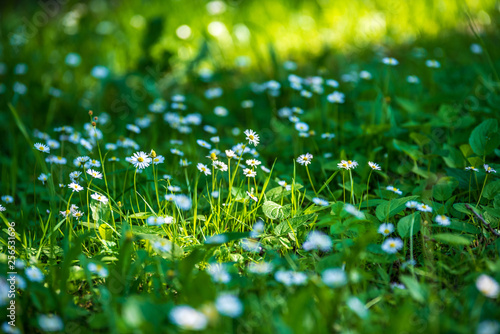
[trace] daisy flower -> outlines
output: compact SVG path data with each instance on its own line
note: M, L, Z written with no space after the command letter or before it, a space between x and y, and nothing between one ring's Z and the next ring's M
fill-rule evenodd
M478 172L479 170L473 166L472 166L465 167L465 170L469 170L473 171Z
M309 153L304 154L299 156L297 159L297 161L299 164L307 166L309 164L310 164L313 158L313 155Z
M476 286L479 291L485 296L489 298L496 299L500 294L500 286L496 280L489 276L488 275L482 274L477 278L476 282Z
M303 249L307 251L314 250L316 249L325 252L331 251L333 242L331 238L326 234L322 232L318 231L311 231L307 236L305 241L303 245Z
M153 164L158 164L163 163L165 159L162 155L159 155L155 157L152 160Z
M213 161L213 164L214 168L223 172L228 170L228 165L221 161Z
M230 159L237 157L235 156L237 155L233 152L235 151L230 150L226 150L225 153L227 158Z
M354 205L350 204L345 204L344 206L344 210L350 214L354 216L359 219L363 219L365 218L364 213L358 210Z
M205 148L209 149L211 148L211 144L210 144L203 140L199 139L198 138L197 143L198 145Z
M327 100L331 103L344 103L345 101L345 94L337 91L334 91L334 92L328 95L327 96Z
M387 238L382 245L382 250L386 252L386 253L393 254L398 252L403 246L403 242L398 238Z
M343 286L346 284L348 280L346 272L340 268L329 268L331 269L326 269L322 274L322 280L324 284L330 287L335 288Z
M253 200L256 202L258 202L258 198L254 195L248 191L246 191L247 195Z
M0 205L0 212L2 212L6 211L6 208L4 206Z
M444 215L437 215L435 218L435 220L439 225L444 226L449 226L451 222L449 218L450 217L448 217Z
M102 173L99 172L91 169L88 169L87 172L87 174L91 175L93 178L102 179L103 176Z
M34 146L36 149L42 152L46 153L50 153L50 149L47 145L40 143L35 143Z
M283 187L288 191L291 190L291 185L287 184L287 182L285 181L278 181L278 184Z
M8 204L13 203L14 201L13 197L9 195L5 195L1 197L1 200Z
M129 162L134 165L134 167L139 169L143 169L147 167L151 164L152 160L145 152L141 151L133 154L132 158L131 156Z
M73 182L69 184L68 183L68 187L74 191L78 192L84 189L83 187L82 187L78 184L74 182Z
M187 196L182 194L180 195L175 195L174 200L175 204L181 209L185 211L187 211L191 209L192 205L192 199Z
M29 281L34 282L42 282L44 279L44 275L40 269L36 267L32 266L31 266L25 269L26 278L27 277Z
M355 161L347 160L342 160L341 162L337 164L338 168L349 170L351 169L355 169L358 165L359 164Z
M195 331L201 331L205 329L208 324L208 320L207 316L203 313L187 305L181 305L173 307L169 314L169 318L171 322L182 329L186 330Z
M432 68L440 68L441 64L436 60L425 60L427 61L425 63L427 67Z
M243 312L243 305L239 298L231 294L227 293L223 293L217 297L215 302L215 306L218 312L223 315L232 318L236 318L240 316Z
M259 143L259 135L258 135L252 130L248 129L244 131L244 133L246 136L246 138L249 142L249 144L254 144L252 145L257 146Z
M261 166L261 168L265 173L269 173L272 171L270 169L264 166Z
M321 138L330 140L334 138L335 138L335 134L331 133L323 133L321 136Z
M391 191L399 195L402 195L402 191L397 188L393 186L387 186L386 189L387 190Z
M369 161L368 164L372 170L381 170L381 167L376 163Z
M417 206L417 210L424 212L432 212L432 207L429 206L425 204L420 204Z
M184 153L178 149L174 148L170 150L172 154L174 154L180 156L184 156Z
M407 201L409 202L405 202L407 203L405 204L407 208L414 209L418 207L419 203L415 201Z
M211 175L211 170L205 165L201 163L198 163L197 167L199 171L205 174L206 175Z
M266 262L256 262L258 263L251 262L248 266L248 271L254 274L261 275L269 274L273 270L273 266L272 263Z
M108 276L108 270L103 266L99 264L91 263L89 263L87 267L87 268L90 272L98 275L99 276L104 278Z
M420 80L417 76L413 75L408 75L406 79L408 83L413 84L417 84L421 81Z
M382 63L387 64L385 65L395 66L399 64L398 60L397 60L394 58L389 57L385 57L382 59Z
M497 173L496 170L491 167L487 164L484 164L483 166L485 170L485 172L490 173Z
M48 175L47 175L43 173L42 172L38 178L38 180L40 180L44 185L46 181L47 181L50 174Z
M394 232L394 225L390 223L384 223L380 225L378 229L378 233L383 234L381 235L387 236L393 232Z
M256 166L260 165L261 163L261 162L255 159L248 159L250 160L246 160L246 164L247 164L253 167Z
M73 212L72 215L75 218L79 219L79 218L83 217L84 213L80 211L77 210Z
M328 206L330 203L327 201L321 198L317 197L316 197L312 199L313 203L314 203L319 206Z
M58 332L64 329L64 323L60 317L56 315L51 314L49 315L39 315L38 318L38 323L43 332Z
M247 177L254 177L256 176L256 172L250 169L247 168L243 170L243 174Z
M95 193L91 195L91 198L102 203L106 204L108 202L108 198L105 196L98 194L99 193Z
M309 131L309 125L306 123L302 122L298 122L296 123L295 124L295 128L297 131L304 132Z

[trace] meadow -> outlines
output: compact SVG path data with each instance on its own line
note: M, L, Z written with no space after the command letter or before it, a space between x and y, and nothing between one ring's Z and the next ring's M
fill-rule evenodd
M4 333L444 333L500 333L500 184L499 77L500 59L497 4L492 1L393 2L267 1L171 1L164 2L49 2L22 6L3 4L0 27L0 115L1 147L0 218L2 223L0 266L0 326Z

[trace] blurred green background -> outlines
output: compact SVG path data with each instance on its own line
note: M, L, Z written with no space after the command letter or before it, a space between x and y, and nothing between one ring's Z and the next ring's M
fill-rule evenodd
M235 70L255 80L279 79L278 67L286 60L292 60L301 65L302 73L339 75L348 71L363 54L373 62L375 55L389 55L397 57L425 43L430 57L440 59L453 53L458 58L464 43L453 43L457 34L470 39L470 43L477 42L474 32L485 36L493 54L498 40L496 34L499 3L494 0L425 0L413 1L359 0L341 1L313 0L309 1L287 0L258 1L244 0L208 1L195 0L189 1L110 1L96 0L85 2L62 0L37 1L3 2L0 6L0 101L3 112L8 102L13 103L28 120L42 129L50 124L86 120L84 112L75 120L74 109L104 111L121 95L132 95L134 87L146 87L147 94L136 107L129 104L130 109L144 109L155 98L186 92L190 87L179 88L194 77ZM91 75L96 65L106 66L110 74L103 81ZM23 91L28 91L29 99L18 99ZM333 55L342 55L342 60L332 59ZM232 80L238 80L238 76L232 75Z

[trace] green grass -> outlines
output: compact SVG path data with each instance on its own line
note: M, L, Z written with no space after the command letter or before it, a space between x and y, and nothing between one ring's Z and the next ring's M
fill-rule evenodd
M74 333L119 333L184 332L183 328L198 329L208 333L452 332L481 334L486 326L499 326L499 261L500 181L493 170L500 170L500 138L498 126L498 40L491 3L470 4L467 15L462 3L447 1L449 12L439 20L434 18L437 8L423 2L395 7L400 19L390 23L394 40L387 49L375 48L383 37L371 36L358 50L311 47L321 39L293 31L249 29L256 35L248 67L231 66L243 46L231 46L211 38L186 40L189 58L168 61L159 55L180 47L172 32L146 38L123 27L101 39L87 40L100 19L85 17L74 40L28 41L21 52L5 45L0 60L7 69L1 78L5 91L0 95L2 142L0 191L3 200L0 270L0 292L6 292L8 272L17 271L16 326L23 333L51 332ZM267 21L262 11L269 7L283 9L284 2L276 1L258 8L258 2L244 2L219 17L235 25L245 8L258 16L249 20L269 28L308 10L320 28L331 13L343 17L343 8L320 4L321 14L310 3L298 3ZM181 9L201 10L199 3L168 2L193 28L206 25L206 17L198 13L189 22ZM140 169L124 159L143 150L145 160L164 156L164 162ZM140 10L132 3L118 9L113 19L125 23ZM104 45L104 40L130 35L131 56L115 45ZM389 6L374 2L368 11L358 2L352 2L358 19ZM73 67L63 61L74 45L80 46L81 65ZM408 27L410 15L419 9L428 14L428 20ZM38 32L44 39L56 33L59 16ZM89 74L94 65L108 65L110 73L102 79ZM57 141L48 154L34 149L34 143L50 143L49 138ZM339 38L344 46L357 38L355 27ZM92 166L75 166L75 158L85 156L97 162ZM81 171L73 180L84 188L78 192L71 191L69 173ZM257 146L247 139L244 130L253 129L260 138ZM335 91L345 94L343 103L331 103L328 96ZM150 27L156 23L149 15L159 5L153 4L143 12ZM20 61L29 64L25 75L12 73ZM1 313L7 319L9 299L1 296ZM281 45L292 35L301 43L292 48ZM15 23L12 10L3 24L4 30ZM16 237L15 252L9 252L9 234ZM302 165L297 159L310 152L310 164ZM383 64L384 56L399 60L396 66ZM293 121L305 122L306 131L298 131ZM10 256L25 264L11 269ZM226 117L213 112L219 106L227 108ZM228 170L218 170L212 161L224 162ZM439 68L427 67L426 60L438 60ZM95 179L85 171L90 168L103 175ZM25 84L26 92L14 89L15 81ZM481 46L482 53L470 51L473 43ZM238 156L229 159L224 151L232 149ZM206 97L220 86L221 96ZM135 133L129 124L139 124L141 133ZM245 177L244 169L256 172L255 177ZM296 69L292 69L286 59L296 59ZM423 38L412 42L410 37L420 32ZM54 61L45 67L38 59L50 59ZM197 163L206 164L207 172L199 171ZM380 170L371 169L369 161L380 165ZM252 168L250 159L257 159L261 164ZM37 179L42 173L49 177L44 183ZM427 207L407 207L413 201ZM199 140L211 144L211 149L201 146ZM469 23L474 33L463 33ZM90 9L99 14L97 1ZM103 18L111 10L101 7ZM182 23L171 19L167 27ZM44 277L36 280L36 267ZM81 212L83 217L63 214ZM298 48L296 57L287 53Z

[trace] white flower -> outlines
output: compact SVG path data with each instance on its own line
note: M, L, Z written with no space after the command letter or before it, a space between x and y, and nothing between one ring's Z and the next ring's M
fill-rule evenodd
M126 127L128 130L138 134L142 131L141 130L137 125L131 124L127 124Z
M402 195L402 191L397 188L396 188L392 186L387 186L386 189L387 190L391 191L399 195Z
M398 60L397 60L394 58L386 57L382 59L382 62L387 65L395 66L399 64Z
M303 122L299 122L295 123L295 129L298 131L302 132L309 131L309 125Z
M484 164L483 166L485 170L485 172L490 173L496 173L498 172L487 164Z
M381 170L381 167L377 164L373 162L369 161L368 163L371 169L374 170Z
M103 176L102 173L99 172L91 169L86 170L87 174L91 175L93 178L102 179Z
M313 158L313 155L309 153L308 153L300 155L297 159L297 161L299 164L307 166L309 164L310 164Z
M214 168L223 172L228 170L228 165L221 161L213 161L213 164Z
M418 204L417 209L418 210L424 212L432 212L432 207L429 206L425 204Z
M263 221L259 219L259 220L255 222L250 233L250 235L252 238L256 238L260 236L265 230L264 222Z
M223 284L227 283L231 280L231 276L230 275L227 271L225 265L217 263L218 264L211 264L207 270L208 274L211 276L212 280L216 283L223 283Z
M418 202L414 201L407 201L409 202L405 202L407 203L405 204L407 208L413 209L418 208L419 204Z
M60 317L56 315L39 315L38 318L38 323L41 329L46 332L56 332L61 331L64 327L64 325Z
M439 225L444 226L449 226L451 222L449 218L447 216L443 215L437 215L435 218L435 220Z
M344 206L344 210L350 214L354 216L359 219L364 219L365 217L363 213L357 209L354 205L346 203Z
M25 271L26 276L29 281L34 282L42 282L44 279L44 275L40 269L36 267L32 266L26 268Z
M393 254L398 252L403 246L403 242L398 238L387 238L382 245L382 250L386 252L386 253Z
M98 275L99 276L104 278L108 276L108 270L103 266L99 264L91 263L89 263L87 267L87 268L90 272Z
M105 196L101 195L97 193L95 193L91 195L91 198L95 200L105 204L108 203L108 198Z
M372 77L371 73L367 71L364 70L359 73L359 77L365 80L370 80Z
M145 152L141 151L133 154L132 158L131 156L129 162L134 165L134 167L139 169L143 169L147 167L151 164L152 160Z
M498 334L500 331L500 325L498 321L492 320L482 320L478 325L476 330L476 334Z
M248 267L248 271L254 274L262 275L270 273L273 269L273 265L271 263L267 262L263 262L253 263L254 262L250 263Z
M312 200L316 205L323 206L328 206L330 203L327 201L321 198L317 197L313 198Z
M50 153L50 150L48 146L44 144L40 143L35 143L34 146L36 149L42 152L46 153Z
M218 312L223 315L233 318L239 317L243 311L243 306L241 301L235 296L231 294L223 293L217 297L215 302L215 306Z
M38 180L40 180L44 185L45 183L48 179L48 178L50 175L51 174L47 175L43 173L42 172L38 178Z
M261 169L266 173L270 173L271 171L271 170L264 166L261 166Z
M151 216L149 217L148 217L146 221L147 225L152 226L159 226L164 224L165 222L163 217Z
M6 208L4 206L0 205L0 212L2 212L6 211Z
M345 96L343 93L336 91L334 91L334 92L328 95L327 96L327 100L331 103L344 103L345 101Z
M256 202L258 202L258 197L257 197L248 191L246 191L247 195L253 200Z
M485 296L489 298L495 299L499 296L500 292L500 287L497 281L491 277L485 274L481 274L477 279L476 282L476 286L479 291Z
M408 75L406 79L408 83L414 84L418 84L420 81L418 77L414 75Z
M211 175L211 170L205 165L201 163L198 163L197 167L199 171L205 174L206 175Z
M359 298L355 297L349 297L347 301L347 306L361 318L365 319L368 315L368 311L365 305Z
M164 163L165 158L161 155L158 155L152 159L153 164L158 165L156 164Z
M280 270L275 273L275 280L287 286L298 285L304 285L307 281L307 276L304 272L286 271Z
M330 237L324 233L319 231L311 231L307 236L306 240L303 245L303 249L307 251L314 250L316 249L321 251L326 252L330 251L332 248L332 241Z
M74 191L78 192L84 189L84 188L79 185L79 184L73 182L69 184L68 183L68 188L72 189Z
M187 196L182 194L180 195L175 195L174 200L175 204L182 210L187 211L191 209L192 205L192 199Z
M248 164L249 166L253 166L251 167L257 166L261 164L261 162L255 159L248 159L250 160L246 160L246 164Z
M439 62L436 60L426 60L425 64L426 64L427 67L432 68L439 68L441 66Z
M14 201L13 197L9 195L5 195L1 197L1 200L8 204L13 203Z
M246 139L250 142L248 143L255 145L253 146L257 146L259 143L259 135L258 135L252 130L248 129L244 131L245 136L246 134Z
M232 158L236 157L235 153L231 150L226 150L225 152L226 156L228 159L232 159Z
M478 172L479 170L473 166L472 166L465 167L465 170L469 170L473 171Z
M256 172L250 169L246 168L244 169L243 170L243 174L247 177L254 177L256 176Z
M287 184L287 182L285 181L278 181L278 184L283 187L286 189L284 190L290 191L291 189L291 185Z
M381 235L387 236L393 232L394 232L394 225L390 223L384 223L380 225L378 229L378 233L383 234Z
M349 170L351 169L355 169L358 165L359 164L355 161L347 160L341 160L341 162L337 164L338 168Z
M202 313L191 307L186 305L182 305L174 307L170 312L169 317L170 321L181 328L186 330L199 331L203 330L207 327L208 321L207 317Z
M198 138L197 143L198 145L205 148L209 149L211 148L211 144L210 144L203 140L199 139Z
M340 268L333 268L329 269L326 269L322 274L322 279L323 283L330 287L335 288L343 286L347 284L347 276L345 271Z
M160 240L153 243L153 248L160 252L164 252L166 253L171 252L172 248L172 242L168 240L164 239Z
M321 138L330 140L334 138L335 138L335 134L327 132L328 133L323 133L321 136Z

